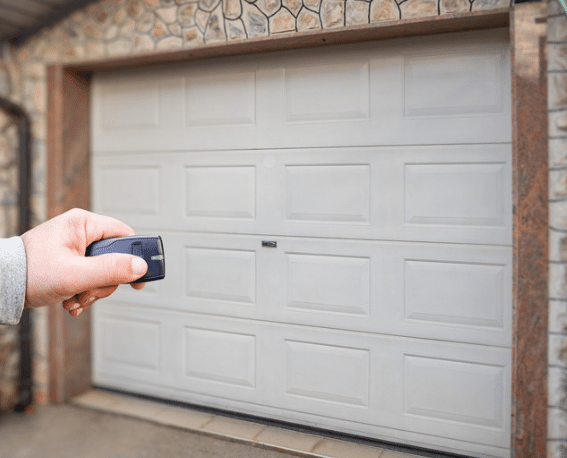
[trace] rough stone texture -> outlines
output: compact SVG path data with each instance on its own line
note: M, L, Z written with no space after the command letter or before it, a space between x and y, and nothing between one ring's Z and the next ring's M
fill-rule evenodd
M567 74L563 73L567 68L567 19L564 11L558 8L559 2L549 1L547 5L548 92L549 122L549 226L549 282L548 367L548 405L547 432L548 443L547 456L551 458L561 458L567 456L567 277L567 132L567 106Z
M136 30L139 32L148 32L153 29L155 16L149 12L145 12L137 21L136 26Z
M282 9L269 19L271 33L275 33L290 32L295 30L295 19L293 15L286 9Z
M297 17L303 5L302 1L300 0L283 0L282 2L283 6L289 10L295 17Z
M346 26L356 25L360 25L368 23L369 12L370 6L369 2L362 0L346 0Z
M439 6L441 14L454 13L461 13L469 11L471 6L468 0L439 0Z
M549 168L558 167L567 167L567 139L549 139Z
M298 31L305 31L317 29L321 28L320 18L316 13L304 7L299 14L297 22L298 24Z
M194 25L195 21L194 16L198 5L195 3L190 3L192 4L183 5L179 10L178 14L178 18L180 25L185 26L190 26Z
M113 56L119 56L130 52L130 41L126 40L120 40L111 42L108 46L108 55L112 57Z
M167 27L164 22L156 18L154 25L152 33L152 37L157 40L162 38L168 34L168 30Z
M14 120L0 109L0 237L9 237L17 234L18 215L17 210L17 148L18 144L17 129ZM24 83L21 78L20 68L14 65L0 61L0 96L9 97L15 92L24 92L28 95L23 102L19 96L19 103L25 102L23 107L34 117L43 117L45 113L45 84L42 78L43 73L37 66L30 63L25 66L30 75ZM18 389L19 383L19 349L18 328L13 326L0 326L0 411L12 409L18 401L19 395ZM29 61L30 53L23 53L24 58Z
M207 24L205 35L205 43L216 42L221 42L226 40L226 35L224 29L224 20L222 14L222 3L217 8L211 15Z
M559 110L561 111L550 112L549 117L549 136L554 137L567 136L567 110Z
M223 14L225 19L236 19L240 17L242 13L242 8L240 0L223 0Z
M321 7L321 21L324 29L343 27L345 24L345 0L322 0Z
M401 11L397 4L394 0L373 0L370 7L370 19L372 23L395 20L400 19Z
M408 19L413 18L432 16L436 16L438 13L437 0L406 0L400 4L401 16Z
M199 0L199 8L203 10L208 12L212 12L218 5L220 2L220 0Z
M567 70L567 45L563 44L548 44L547 48L548 54L548 66L549 70Z
M178 37L168 37L158 42L156 46L156 49L161 50L166 50L179 49L182 45L182 39Z
M277 13L280 9L282 5L281 0L256 0L255 5L268 17L269 17Z
M198 9L195 15L195 22L198 28L203 36L211 13Z
M235 40L242 39L246 38L246 33L244 24L240 18L235 20L226 20L225 23L227 27L227 35L230 40Z
M198 45L203 44L203 40L202 35L196 27L192 27L183 30L183 34L184 46L194 46Z
M17 328L8 326L0 326L0 411L11 409L17 403L18 397L18 391L19 359Z
M177 8L178 7L174 6L173 7L161 8L156 9L157 14L164 22L169 23L173 23L177 18Z
M505 8L510 6L510 0L475 0L472 4L471 11L478 11L488 9L501 8Z
M303 3L305 7L315 12L320 12L321 0L303 0Z
M550 71L548 79L549 97L548 103L549 109L567 108L567 74L557 73L551 73Z
M268 18L254 5L247 3L243 4L243 19L247 32L248 38L267 36L268 34Z

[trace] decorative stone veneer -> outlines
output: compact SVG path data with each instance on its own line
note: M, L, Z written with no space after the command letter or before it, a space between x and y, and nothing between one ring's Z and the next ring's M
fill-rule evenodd
M407 19L509 7L511 0L271 0L106 0L92 5L73 14L54 28L41 32L22 48L20 55L24 60L56 61L63 59L90 59L155 51L177 49L264 37L277 34L341 28L401 19Z
M17 200L18 173L16 152L17 148L17 127L9 116L0 110L0 237L10 237L17 234L18 223ZM11 326L0 326L0 411L8 409L17 403L19 395L18 386L20 373L19 360L19 349L18 328ZM7 97L12 93L12 81L16 75L11 72L8 66L0 62L0 96Z
M9 99L24 106L32 120L33 149L32 178L32 212L34 225L46 219L46 68L50 63L98 60L134 55L200 47L323 30L336 30L349 27L375 27L393 20L433 17L445 14L508 8L511 0L234 0L104 0L92 4L72 14L57 24L41 31L20 46L11 48L0 64L7 68L13 82ZM33 315L35 338L34 370L36 400L41 403L47 399L48 386L47 335L47 314L45 310L34 310ZM0 228L3 223L1 213L2 195L14 195L14 184L3 182L0 172ZM14 145L9 133L3 130L0 117L0 151L4 143L13 152ZM13 212L15 201L9 205Z
M547 6L548 91L549 127L549 254L549 322L548 363L548 457L558 458L567 456L567 16L557 0L550 0Z

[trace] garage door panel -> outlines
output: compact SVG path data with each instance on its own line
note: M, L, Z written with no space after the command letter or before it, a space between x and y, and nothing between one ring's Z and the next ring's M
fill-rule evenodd
M369 93L369 71L370 65L368 60L357 62L342 62L338 64L312 64L302 67L284 67L283 76L284 123L316 123L332 121L368 120L370 112Z
M512 170L509 30L502 29L401 39L215 59L95 75L93 82L93 123L92 198L94 210L121 219L142 235L160 234L165 242L167 277L138 291L124 285L93 309L94 383L198 404L461 454L509 457L511 377L512 267Z
M98 157L94 159L93 176L95 183L93 201L104 213L121 218L135 227L225 233L366 239L493 244L509 244L511 240L511 149L509 145L454 145L438 146L258 151L253 153L220 152L173 154L150 154L139 156Z
M286 354L286 372L285 395L301 398L307 401L323 402L344 404L350 406L359 406L368 409L370 402L370 352L368 348L354 348L342 346L291 340L285 340Z
M257 402L262 396L258 391L258 354L265 354L257 348L266 339L259 337L250 322L203 319L197 315L180 316L166 311L149 309L134 303L111 301L103 301L95 321L93 339L101 342L109 332L107 328L117 321L132 322L147 321L159 327L158 342L150 342L158 351L156 367L151 369L139 364L129 364L126 374L119 363L102 355L98 355L94 363L94 382L101 385L132 389L140 383L145 386L143 393L154 396L167 388L228 398L236 398L248 402ZM151 344L147 342L138 347L140 341L123 336L128 352L134 354ZM261 367L267 365L264 355ZM155 356L155 349L149 354ZM145 358L142 354L136 358Z
M323 242L284 239L277 242L285 255L278 260L282 265L284 292L281 296L287 298L272 319L290 323L313 324L320 326L376 333L506 346L511 346L511 300L512 262L510 249L497 247L480 249L461 245L441 246L434 244Z
M507 266L503 264L485 264L465 262L452 262L413 260L405 259L405 320L427 321L441 325L454 323L462 325L497 328L504 328L504 315L505 291L509 285L507 281Z
M341 165L289 165L285 167L287 198L287 221L325 222L332 223L370 223L370 193L371 189L370 180L370 165L339 164Z
M452 53L445 50L437 54L424 54L404 57L403 65L404 81L404 114L405 118L418 117L435 117L477 115L503 115L506 108L505 98L506 78L503 71L506 67L506 54L504 50L496 51L473 50L471 53L461 49L459 53Z
M102 129L109 131L118 131L125 128L134 130L145 129L156 131L160 126L160 83L156 81L139 80L132 82L119 78L101 87L99 96Z
M205 127L255 125L256 119L256 75L254 71L241 72L237 71L229 74L220 73L212 76L208 73L201 75L196 71L197 75L186 76L184 89L186 113L185 121L187 127Z
M478 247L434 244L303 240L291 238L273 238L277 248L262 247L262 237L162 233L168 265L181 265L182 269L169 269L157 293L152 282L140 292L122 286L114 295L118 300L131 301L150 309L200 313L282 323L310 325L355 331L476 343L509 347L511 319L511 249L506 247Z
M182 362L176 370L182 369L181 377L169 378L165 385L207 395L219 395L217 405L225 406L227 394L255 403L275 394L271 404L282 409L320 415L318 426L327 427L336 418L390 428L407 428L419 433L429 434L432 446L442 444L445 437L505 448L509 437L507 421L510 411L510 376L509 349L492 349L473 345L441 343L422 339L376 336L288 325L269 324L259 333L250 321L187 314L179 318L172 314L160 314L161 327L172 329L167 333L184 337L179 341L160 335L163 354L176 353L174 346L182 342ZM132 368L128 374L113 374L112 359L102 358L97 364L98 382L104 384L111 380L114 386L126 388L136 379L146 383L145 394L154 395L161 391L157 376ZM116 316L116 305L107 300L97 321L98 337L105 335ZM120 311L120 317L135 322L149 313L133 305ZM272 374L267 377L263 373L268 360L274 361ZM161 376L167 371L167 362L159 366ZM137 341L123 340L132 348L136 348Z
M286 308L293 310L299 310L315 312L333 312L366 317L370 316L370 296L371 282L370 278L371 264L369 257L342 256L313 254L309 253L294 253L286 252L287 264L287 287L288 297Z
M219 407L225 407L225 400L233 398L253 403L266 402L265 392L269 390L264 378L265 368L269 366L267 356L269 341L266 337L266 330L260 329L249 320L213 318L188 313L174 318L177 328L182 330L183 339L175 344L182 344L182 376L177 387L191 392L219 397Z
M405 163L405 224L476 226L504 226L504 219L506 215L505 205L506 163L480 164L415 164Z
M256 200L256 171L254 166L218 167L185 167L185 187L186 208L185 217L244 219L255 220Z
M456 423L501 428L504 420L502 403L504 396L502 382L504 378L504 366L457 361L404 354L404 414L413 416L438 420L445 420ZM463 392L467 392L467 396L462 396ZM478 402L481 398L485 402Z
M168 365L167 348L166 341L170 330L164 324L163 318L158 314L139 309L126 303L113 303L107 304L103 301L93 320L93 344L101 343L106 350L95 353L93 360L93 383L113 386L113 380L120 380L119 385L125 388L133 381L140 380L155 386L160 385L160 380L165 381L166 385L174 386L175 369Z
M256 337L251 335L215 330L197 328L189 326L185 329L185 365L184 376L193 379L216 382L232 385L254 388L256 384Z
M122 364L138 369L148 369L156 371L160 369L160 361L159 356L161 345L160 333L161 332L160 322L127 318L116 316L112 317L108 316L102 319L102 326L103 332L101 341L103 342L102 358L108 362Z
M122 167L109 165L99 170L100 178L101 205L106 213L116 213L143 216L159 216L161 212L161 203L162 199L161 190L162 171L158 165ZM120 195L120 199L115 198Z
M242 56L201 64L192 63L137 73L116 73L96 76L93 113L94 149L101 152L166 149L170 151L338 146L401 145L508 142L511 138L508 36L504 30L486 32L487 40L471 40L468 34L438 36L435 41L412 38L397 41L392 47L375 44L342 46L316 53L304 50L282 53L278 57Z
M277 387L280 394L279 405L302 412L315 412L324 417L338 416L362 423L368 422L435 435L434 441L442 441L443 436L505 448L508 446L509 434L507 419L509 414L510 393L506 383L510 380L509 350L489 351L485 348L455 344L439 347L436 343L426 340L373 336L355 336L354 334L320 330L308 336L303 327L284 326L277 334L280 338L277 354L286 360L281 370L287 372ZM485 404L478 406L480 399Z
M218 301L224 301L254 305L256 301L256 279L257 267L255 251L212 248L185 247L186 260L185 265L185 288L186 297L190 300L194 298L205 298Z
M262 404L269 398L269 404L280 408L272 415L286 419L288 410L296 418L308 421L309 415L318 414L316 426L331 427L339 418L349 432L348 423L375 425L368 430L373 436L395 438L399 429L408 429L424 436L419 443L435 447L449 447L453 440L468 442L471 451L494 447L491 451L495 456L505 456L509 432L507 421L510 411L510 350L434 342L422 339L376 336L287 325L269 325L259 334L253 331L254 325L245 320L231 320L187 314L183 318L161 314L162 319L173 331L162 335L165 354L178 354L175 348L183 341L182 361L176 357L168 365L176 371L182 368L182 374L169 374L163 382L159 381L167 372L167 363L158 375L132 368L127 374L117 371L109 359L98 361L96 383L107 384L124 389L135 389L149 395L160 395L164 387L182 390L195 396L215 396L209 400L214 407L230 408L233 399ZM128 308L132 320L147 313L133 305ZM277 362L268 375L264 370L268 360ZM119 304L108 301L102 307L114 311ZM106 326L107 322L98 321L97 326ZM182 340L170 337L183 335ZM442 399L441 404L433 401L438 398Z

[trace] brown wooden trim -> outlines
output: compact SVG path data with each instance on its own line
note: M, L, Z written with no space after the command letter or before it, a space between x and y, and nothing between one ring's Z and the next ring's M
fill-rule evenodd
M514 256L513 277L513 298L514 302L512 380L512 455L516 458L546 457L547 403L547 392L548 266L548 185L547 104L546 25L535 19L545 17L546 3L523 3L515 6L511 20L512 66L513 175L513 252Z
M430 34L456 32L509 26L510 9L502 9L467 13L449 14L440 16L392 21L375 24L344 28L336 30L330 29L308 32L274 35L238 42L221 43L194 48L158 53L145 54L69 64L68 68L77 71L103 71L200 59L242 54L247 54L324 46Z
M89 162L90 158L89 143L90 116L89 79L59 65L48 67L47 78L48 89L47 140L48 147L47 182L47 211L49 219L74 207L89 209L90 181ZM64 402L73 396L90 388L90 313L83 313L79 319L73 319L60 307L50 307L48 316L49 324L49 333L50 399L52 403Z

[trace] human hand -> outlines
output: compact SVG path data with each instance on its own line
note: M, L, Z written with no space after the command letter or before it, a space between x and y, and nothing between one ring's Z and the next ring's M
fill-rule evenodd
M26 251L27 263L27 281L25 307L34 308L63 302L63 306L73 316L77 316L99 299L107 297L115 291L119 284L129 283L141 277L146 273L148 266L142 258L133 255L114 253L91 257L84 257L87 246L96 241L108 238L134 235L134 231L127 225L113 218L96 214L80 209L73 209L49 220L22 235ZM145 282L131 285L135 289L143 289Z

